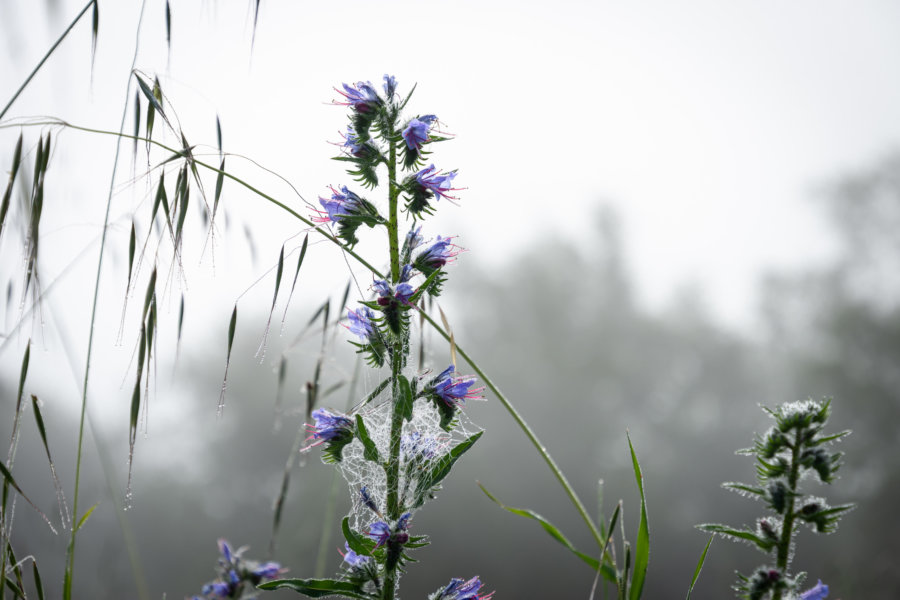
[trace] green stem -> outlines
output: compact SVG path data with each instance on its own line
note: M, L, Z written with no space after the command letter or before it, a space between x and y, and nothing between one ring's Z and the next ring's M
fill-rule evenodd
M78 14L54 44L50 48L38 64L28 76L5 106L0 113L0 119L2 119L15 101L48 59L89 8L94 4L95 0L90 0Z
M392 527L400 517L402 508L400 504L399 488L400 447L402 428L402 413L398 408L401 393L399 380L403 363L404 350L402 339L392 341L390 354L392 399L391 410L391 427L388 458L385 468L387 491L386 505L388 522ZM400 279L398 206L399 190L396 185L396 146L393 140L393 135L386 136L390 148L388 161L389 211L388 234L392 284L396 285ZM396 562L385 565L385 576L381 600L393 600L397 581Z
M792 446L791 467L788 479L788 493L787 504L782 529L782 536L777 548L776 568L786 577L790 559L790 549L793 525L795 518L794 507L800 468L799 457L801 442L801 430L799 429L795 433L794 442ZM780 600L782 596L780 588L773 596L773 600Z
M87 407L88 389L94 331L99 297L103 258L105 247L120 149L125 123L132 76L129 75L119 133L110 181L100 245L93 297L82 393L82 401L76 459L76 467L72 516L76 524L80 518L78 511L79 489L85 423ZM71 600L74 571L75 548L77 527L73 525L68 546L64 576L64 585L63 594L64 600ZM132 64L132 70L137 58L139 36L146 2L142 2L137 28L135 48Z
M489 390L494 394L537 450L548 466L586 524L599 548L604 549L604 539L585 507L567 479L548 451L524 419L512 404L486 374L468 354L450 338L449 334L428 314L423 312L423 317L449 342L454 343L457 354L463 358L470 366Z

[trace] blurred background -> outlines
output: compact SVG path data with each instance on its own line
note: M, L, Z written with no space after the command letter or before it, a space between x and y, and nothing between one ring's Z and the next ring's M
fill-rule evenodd
M894 3L638 2L274 3L256 2L182 2L171 5L171 47L166 43L166 2L101 2L99 38L92 60L90 10L0 122L0 165L8 169L17 136L24 131L26 164L32 163L39 132L53 131L41 232L41 302L24 289L24 212L15 202L0 240L0 284L5 286L0 344L0 439L10 438L22 355L32 341L26 392L40 398L54 463L67 496L71 496L92 294L116 144L115 137L20 124L49 115L103 131L134 128L132 66L159 82L195 154L217 162L215 117L220 119L228 169L301 213L331 186L349 183L333 156L347 121L333 86L395 74L403 91L416 82L412 113L435 113L455 139L434 149L437 167L459 170L460 206L441 202L427 235L455 235L463 248L440 302L457 339L523 413L589 507L609 513L621 497L629 536L635 538L639 505L625 437L628 430L643 466L651 533L646 598L683 597L707 537L693 526L705 522L752 524L762 507L720 488L721 481L752 481L752 459L734 454L770 425L760 407L797 399L834 397L832 430L851 429L842 476L830 489L805 489L857 507L828 538L799 533L795 568L830 584L833 598L896 598L898 543L900 374L900 36L900 8ZM278 209L227 181L214 235L209 233L196 200L180 262L151 244L132 291L126 290L130 223L145 240L160 156L123 142L114 183L91 370L80 507L98 506L78 536L75 598L189 597L213 576L219 536L263 559L272 544L272 509L298 429L306 418L309 385L320 367L318 403L339 408L356 403L379 379L356 366L346 330L333 323L349 281L351 304L365 295L372 279L328 243L312 238L290 303L283 286L265 337L280 247L291 277L305 231ZM594 574L533 523L503 512L476 487L477 480L504 502L542 513L588 554L591 539L549 471L498 401L469 405L468 417L487 431L413 525L433 540L404 577L403 598L423 597L452 578L478 574L500 598L589 597ZM338 520L347 510L347 488L314 453L296 457L273 556L298 577L333 573L340 562ZM0 3L0 101L5 103L84 4L67 0ZM153 263L159 266L160 331L147 404L134 452L133 500L126 502L129 409L143 294ZM54 535L30 507L17 503L12 539L18 556L36 556L49 598L60 596L67 535ZM21 487L58 523L51 473L30 408L26 409L13 472ZM716 539L693 597L730 598L735 569L747 573L763 562L752 548ZM236 304L239 315L222 418L215 413L225 371L228 321ZM447 344L426 329L427 366L442 368L450 361ZM358 250L381 266L382 239L368 231ZM333 322L309 321L327 301ZM180 342L176 328L182 296L186 313ZM177 145L179 138L157 126L158 139Z

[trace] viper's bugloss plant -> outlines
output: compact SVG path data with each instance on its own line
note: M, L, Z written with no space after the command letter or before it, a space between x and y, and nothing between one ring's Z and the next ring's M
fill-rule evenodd
M341 525L346 542L341 572L334 579L286 579L262 583L262 589L290 588L311 597L334 596L371 600L392 600L397 594L399 576L411 560L410 552L429 543L424 535L413 533L413 514L438 491L457 459L477 441L482 432L466 432L459 417L466 400L483 398L475 377L457 375L455 364L442 369L435 377L432 370L416 373L407 370L412 312L419 311L427 298L437 298L445 281L444 267L455 259L461 249L448 237L437 236L428 246L419 221L432 214L441 199L457 199L450 195L456 171L442 172L433 165L423 167L432 144L448 138L436 135L436 115L402 116L413 91L400 98L395 77L385 75L381 91L367 81L335 88L342 98L333 103L351 108L339 160L350 163L346 173L365 189L385 188L386 203L381 206L345 185L330 187L331 197L319 197L321 208L312 215L312 221L330 226L349 250L359 241L357 234L362 225L386 233L389 276L372 281L369 298L360 300L361 307L347 309L345 326L359 341L349 341L374 369L390 367L382 393L371 394L348 415L322 407L313 412L305 450L322 445L324 462L336 463L349 484L355 507ZM453 579L430 597L437 599L467 600L488 599L477 576L468 580ZM401 216L406 218L408 230L401 245Z
M832 450L833 444L850 433L823 434L830 412L830 400L783 403L778 409L763 409L775 420L775 425L755 439L753 447L738 452L756 458L756 485L731 482L724 483L723 487L764 502L771 514L759 518L755 526L738 529L718 524L705 524L698 527L738 541L747 541L768 556L768 563L759 567L750 575L739 574L735 588L739 597L751 600L818 600L827 597L828 586L819 581L816 586L800 593L805 573L791 574L790 567L795 549L794 540L798 524L803 523L819 534L835 532L840 517L855 505L849 504L831 507L822 497L801 493L800 481L812 477L824 484L832 483L841 464L842 452Z

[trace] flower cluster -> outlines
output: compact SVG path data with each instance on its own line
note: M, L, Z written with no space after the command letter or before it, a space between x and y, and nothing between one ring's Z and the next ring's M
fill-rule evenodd
M277 562L261 562L245 559L241 556L247 548L240 548L234 551L226 540L219 539L218 544L221 556L218 561L217 569L218 577L214 580L203 585L200 596L194 595L193 600L249 599L257 597L256 586L263 582L273 580L286 571Z
M408 358L412 311L425 309L424 297L437 298L445 279L444 267L455 260L461 249L448 237L439 236L426 247L420 220L434 212L436 202L442 199L454 201L456 171L440 171L434 164L424 165L432 144L445 140L436 129L438 118L430 113L405 119L400 115L410 97L400 98L396 78L385 74L382 91L368 82L341 85L339 105L350 107L350 118L336 159L350 164L347 173L363 186L374 189L379 186L379 169L387 170L387 214L347 186L331 187L331 196L318 199L322 208L313 215L313 221L337 229L337 235L348 247L356 244L359 225L387 229L390 274L376 274L371 287L374 295L346 312L345 328L357 338L351 341L374 368L390 364L391 375L360 406L384 392L391 396L387 411L378 407L348 415L322 408L313 411L306 448L323 445L323 460L341 463L358 496L353 506L354 524L345 519L342 529L346 541L340 580L291 580L289 587L317 598L326 590L349 597L394 599L399 572L410 559L407 553L428 543L424 536L409 534L412 514L438 491L454 462L479 439L481 431L455 442L451 433L458 424L457 414L467 400L482 397L473 377L457 376L453 365L428 381L424 375L408 379L402 374ZM454 579L435 596L449 600L486 600L491 596L480 594L481 584L477 577L467 581ZM443 432L404 429L404 423L433 423L433 409L437 408ZM403 210L412 224L401 245L400 214ZM349 444L356 444L350 453L343 452ZM378 494L369 491L378 481Z

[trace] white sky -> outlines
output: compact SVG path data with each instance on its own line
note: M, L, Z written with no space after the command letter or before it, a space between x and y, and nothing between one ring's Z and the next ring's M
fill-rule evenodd
M250 54L250 2L173 2L173 48L167 61L163 29L163 1L148 0L137 67L159 77L193 143L215 144L214 117L221 115L226 150L247 155L289 178L309 201L324 193L327 185L345 183L340 164L327 160L345 124L344 109L328 105L333 86L362 79L379 83L383 73L395 74L403 87L419 82L411 110L437 114L458 139L438 147L433 159L440 169L460 169L461 207L440 206L437 234L459 234L468 260L500 264L512 253L547 236L565 236L590 252L594 207L605 202L621 213L629 263L635 270L643 299L658 307L685 281L706 290L709 304L722 319L746 325L758 274L765 268L801 264L824 256L830 247L811 199L819 185L882 156L900 141L900 4L893 2L749 1L557 2L262 2L253 58ZM89 82L89 18L81 23L7 117L50 113L89 126L117 130L135 38L139 2L101 2L101 32L93 83ZM0 75L3 103L83 2L62 0L59 19L47 20L40 2L0 4L4 35ZM273 213L261 211L262 261L274 262L280 243L298 229ZM75 165L73 176L102 199L108 176L111 142L104 139L96 153L94 175ZM17 132L0 131L4 169ZM248 170L249 177L288 197L272 178ZM78 214L88 224L102 223L102 208ZM80 134L64 135L72 146L93 143ZM114 217L128 214L132 207L114 207Z

